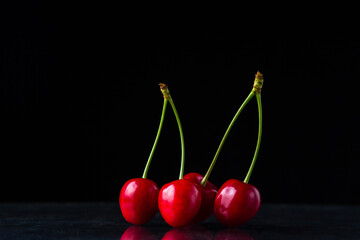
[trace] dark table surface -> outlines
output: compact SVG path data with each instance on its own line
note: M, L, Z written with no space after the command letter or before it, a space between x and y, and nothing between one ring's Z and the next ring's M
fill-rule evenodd
M224 240L241 239L265 239L269 240L274 239L360 239L360 206L325 205L298 205L262 204L258 213L253 220L238 228L230 229L221 226L213 216L199 225L186 228L174 229L167 225L159 214L148 223L141 227L129 225L123 218L117 203L0 203L0 239L27 239L84 239L88 240L97 239L185 239L195 239L199 240L206 239Z

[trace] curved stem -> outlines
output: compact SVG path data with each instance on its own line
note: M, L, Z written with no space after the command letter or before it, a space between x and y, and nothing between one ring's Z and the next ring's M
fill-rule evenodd
M178 126L180 135L181 145L181 164L179 176L179 179L183 179L184 172L185 158L185 151L184 138L181 124L180 119L178 114L174 103L171 97L170 96L169 101L170 103L177 121Z
M241 106L233 118L224 135L219 146L211 164L206 174L201 182L202 185L205 186L208 179L216 162L219 155L227 137L230 131L236 120L244 108L247 104L252 98L255 94L252 90Z
M157 134L151 151L146 165L144 170L142 178L147 178L147 175L150 165L152 159L157 145L162 128L164 120L167 104L168 100L164 98L162 113L160 122Z
M244 180L244 183L248 183L254 167L258 154L260 147L261 140L262 134L262 109L261 98L261 94L257 92L256 97L258 106L259 120L258 136L256 148L254 156L251 164L247 174Z

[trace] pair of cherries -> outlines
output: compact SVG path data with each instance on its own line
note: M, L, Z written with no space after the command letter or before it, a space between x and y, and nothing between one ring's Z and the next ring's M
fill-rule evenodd
M183 178L164 185L160 191L156 183L150 179L142 178L136 178L127 181L122 188L119 199L121 210L124 217L129 223L141 225L149 221L159 210L164 219L170 226L177 227L185 226L191 223L198 223L208 218L213 213L213 204L217 191L217 187L209 182L205 186L199 185L203 177L197 173L188 173Z
M255 216L260 206L260 194L257 188L250 184L244 183L235 179L231 179L225 182L218 191L216 186L208 181L205 187L201 184L203 177L200 173L189 173L181 180L177 180L167 184L160 190L159 199L159 206L160 212L166 222L173 227L180 227L201 222L208 218L213 213L218 221L222 224L229 227L234 227L239 226L247 222Z
M195 173L191 173L184 176L184 158L185 154L184 139L180 119L168 88L165 84L160 84L160 88L164 98L163 110L156 138L147 163L142 178L137 178L127 181L122 188L120 193L119 202L122 213L124 217L129 223L141 225L149 221L159 210L166 222L173 227L179 227L187 225L190 223L197 223L202 221L209 217L212 213L213 203L217 190L216 186L209 182L204 186L200 184L203 177L199 174ZM163 124L168 101L170 103L177 121L179 129L181 144L181 163L179 179L164 185L160 190L156 183L146 177L155 149L157 145Z
M233 227L240 226L254 217L258 210L261 203L260 194L257 188L248 183L250 177L259 151L262 128L262 120L261 99L260 94L263 82L263 76L258 72L255 77L254 85L252 90L237 112L229 126L221 142L209 169L204 177L198 173L190 173L183 176L184 166L184 140L180 120L166 84L159 84L164 97L164 105L158 132L142 178L137 178L127 181L122 188L120 193L119 202L122 213L125 219L131 224L141 225L147 222L159 211L166 222L173 227L181 227L194 223L198 223L206 219L213 213L218 221L225 226ZM253 160L250 167L244 182L235 179L231 179L225 182L218 191L216 186L207 180L215 164L224 143L234 123L246 105L254 95L257 99L259 112L259 125L258 140ZM156 146L159 138L163 123L167 102L170 102L177 120L180 134L182 151L180 174L179 179L164 185L160 190L156 183L147 178L148 169Z

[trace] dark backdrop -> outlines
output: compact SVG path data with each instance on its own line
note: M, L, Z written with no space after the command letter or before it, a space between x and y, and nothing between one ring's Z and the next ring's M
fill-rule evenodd
M264 202L353 204L360 202L360 167L359 114L357 100L358 71L360 67L360 43L356 38L357 30L337 31L331 23L318 25L320 31L310 32L304 25L283 23L276 28L264 19L249 27L249 20L236 17L223 19L215 14L194 19L185 14L173 16L171 11L162 18L155 13L108 5L52 5L32 2L3 7L1 30L0 66L1 142L1 201L117 201L121 187L127 179L141 176L153 143L160 118L163 99L158 86L161 81L168 84L182 121L186 148L186 173L194 171L204 174L231 119L252 88L255 73L259 70L264 74L265 81L262 94L264 121L263 138L258 160L250 182L259 188ZM209 180L219 186L229 178L243 179L250 164L256 143L258 119L256 101L252 100L238 119L225 145ZM180 164L180 142L175 118L168 107L163 130L148 176L160 186L177 178Z

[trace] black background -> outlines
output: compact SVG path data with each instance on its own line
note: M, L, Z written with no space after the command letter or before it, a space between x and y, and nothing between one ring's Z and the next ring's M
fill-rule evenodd
M358 71L360 67L360 43L356 37L357 29L342 29L323 18L312 30L300 23L291 23L284 19L278 23L269 23L266 18L239 18L236 14L227 19L213 13L196 18L197 14L176 14L169 8L165 17L156 12L106 4L62 5L31 2L3 7L0 41L0 90L1 118L0 141L1 201L117 201L121 186L130 178L141 177L156 134L161 112L163 99L158 86L161 81L168 85L182 121L185 136L186 154L185 173L196 171L205 174L226 129L235 113L252 88L255 73L260 70L264 75L264 86L262 94L264 119L262 144L258 160L250 182L261 191L263 202L285 203L356 204L360 202L360 183L358 175L360 168L359 114L357 100ZM254 98L238 119L226 143L209 180L219 186L229 178L243 179L250 164L256 143L258 120L256 102ZM148 177L161 185L178 178L180 162L180 141L175 119L169 106L166 116L163 130Z

